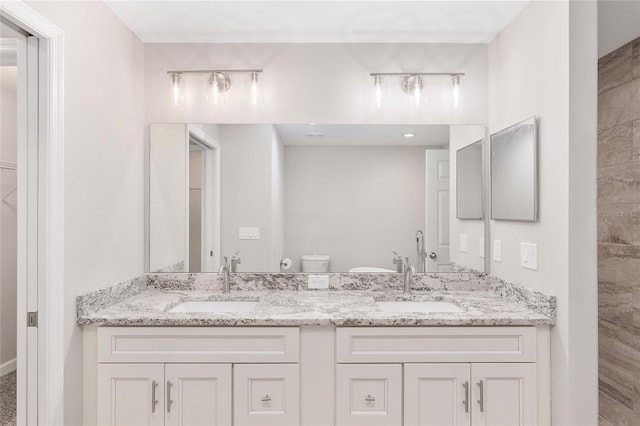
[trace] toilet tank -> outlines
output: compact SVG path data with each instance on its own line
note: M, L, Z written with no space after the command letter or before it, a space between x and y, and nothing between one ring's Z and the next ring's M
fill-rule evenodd
M302 272L309 273L325 273L329 272L329 268L330 256L326 255L315 255L301 255L301 260Z

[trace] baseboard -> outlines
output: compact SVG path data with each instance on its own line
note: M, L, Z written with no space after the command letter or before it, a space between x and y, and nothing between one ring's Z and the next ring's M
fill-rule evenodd
M14 358L2 364L0 364L0 377L10 373L16 370L16 358Z

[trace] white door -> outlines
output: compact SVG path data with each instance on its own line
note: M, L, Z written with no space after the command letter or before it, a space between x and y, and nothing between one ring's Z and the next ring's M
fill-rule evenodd
M97 403L97 413L98 425L121 426L148 426L155 425L160 426L164 424L164 364L98 364Z
M404 369L404 426L468 426L471 420L470 409L470 364L405 364Z
M450 271L450 262L449 207L449 183L450 169L449 150L426 150L426 231L425 235L426 251L426 271Z
M537 424L537 384L536 365L531 363L501 363L495 364L472 364L472 393L473 397L472 426L533 426Z
M9 121L15 123L15 139L10 141L11 148L4 142L0 157L1 165L5 161L15 161L15 190L1 196L11 204L17 218L16 231L16 275L16 297L13 301L17 321L16 346L17 384L17 424L38 425L38 341L39 337L37 325L28 326L26 322L27 312L38 312L38 304L38 193L39 119L38 115L39 97L38 86L39 82L38 63L38 39L21 31L2 20L0 24L0 41L2 45L0 59L1 65L15 68L11 76L3 74L3 79L11 79L15 88L15 108L10 108L13 116L7 121L8 105L5 100L0 121L5 121L3 134L8 134ZM14 334L3 332L3 336ZM0 360L1 365L7 360ZM6 158L7 153L11 158Z
M231 426L232 402L231 398L232 382L232 369L231 364L166 364L165 369L165 392L166 398L165 407L166 411L165 426Z
M398 364L377 365L373 364L338 364L336 368L336 426L397 426L402 424L402 365Z
M247 365L234 365L233 392L234 399L233 406L234 426L298 426L300 422L299 371L299 364L257 364Z

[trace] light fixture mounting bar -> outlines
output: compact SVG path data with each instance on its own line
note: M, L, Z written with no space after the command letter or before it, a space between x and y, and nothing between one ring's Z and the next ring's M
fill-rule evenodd
M263 69L213 69L209 70L179 70L167 71L167 74L201 74L222 73L228 74L233 73L263 73Z
M413 73L409 72L385 72L381 73L370 73L370 76L374 77L379 76L453 76L465 76L465 73L457 72L417 72Z

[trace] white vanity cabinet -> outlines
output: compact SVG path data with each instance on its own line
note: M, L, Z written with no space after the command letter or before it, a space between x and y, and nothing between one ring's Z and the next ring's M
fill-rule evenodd
M404 364L404 426L467 426L512 425L533 426L537 424L537 408L536 365L532 363L502 363L488 364Z
M364 425L391 426L490 426L494 425L533 426L538 424L538 403L537 330L533 327L355 327L337 329L336 349L337 365L336 426Z
M359 327L304 326L300 327L86 327L84 335L84 425L129 425L324 426L499 426L546 426L550 424L550 362L549 327L439 327Z
M186 426L207 425L218 426L231 425L231 364L225 364L165 364L99 364L98 369L98 424L119 426L134 425L140 426L147 425Z
M184 328L104 327L97 330L96 416L98 425L127 426L161 425L168 426L260 426L264 425L295 426L300 425L299 392L299 329L290 327L270 328Z

